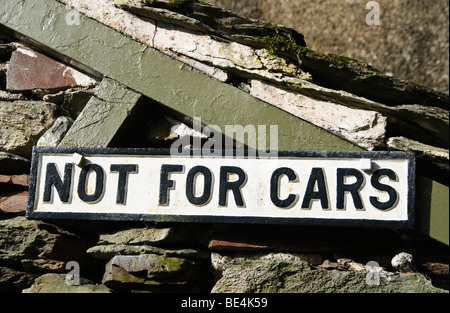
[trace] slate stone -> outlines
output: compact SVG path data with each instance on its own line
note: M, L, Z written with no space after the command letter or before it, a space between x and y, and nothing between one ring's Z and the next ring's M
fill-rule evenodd
M3 265L6 263L18 268L22 268L31 273L39 273L51 271L56 272L65 272L65 264L69 261L76 260L81 264L85 261L83 258L87 243L85 239L75 234L54 225L40 221L34 220L29 220L21 216L5 220L0 220L0 261Z
M86 86L96 83L92 79L76 70L50 58L40 53L30 49L18 48L11 54L10 65L7 74L7 82L6 86L7 90L21 91L28 90L38 89L55 90L78 86Z
M63 116L58 117L50 129L47 130L39 139L36 145L38 146L51 147L57 147L64 137L69 130L73 123L73 119Z
M156 20L166 22L193 30L221 37L231 41L262 47L262 44L258 37L267 36L280 36L292 38L302 46L306 46L303 35L289 28L279 25L272 24L237 15L232 12L202 1L181 1L175 2L160 0L144 1L122 1L118 6L137 15Z
M424 275L417 273L368 273L352 271L330 270L316 268L303 261L250 260L236 258L224 266L223 276L212 289L212 293L447 293L448 291L434 287Z
M391 260L392 267L400 272L404 273L413 272L416 270L416 265L415 267L414 259L412 255L408 253L403 252L398 254Z
M32 148L44 132L51 127L57 118L57 112L58 108L55 104L42 101L0 101L0 147L6 152L29 158L31 157Z
M23 94L19 93L12 93L2 90L0 90L0 101L8 101L23 100L27 100L25 96ZM1 77L1 73L0 71L0 75Z
M416 153L416 157L417 169L420 174L438 181L444 184L448 185L449 179L449 151L450 150L431 146L405 137L392 137L387 140L387 145L390 150L411 151ZM448 132L448 126L447 128L447 134Z
M81 277L80 280L80 285L73 285L66 283L66 274L62 274L48 273L50 274L45 274L37 278L31 287L23 290L23 293L111 293L111 290L107 287L103 285L97 285L90 281Z
M37 276L33 274L31 274L11 268L7 267L0 267L0 292L19 292L23 289L30 287Z
M115 244L142 245L171 246L182 243L193 242L191 234L183 227L161 228L155 228L150 227L146 228L133 228L121 230L109 233L100 233L98 244L102 245Z
M189 285L197 270L195 263L186 259L174 257L169 257L151 254L146 254L137 256L116 256L106 265L105 272L102 283L113 289L124 290L139 290L166 287L173 288L173 290Z
M99 245L91 247L87 250L87 254L95 258L103 260L108 260L112 259L115 255L130 255L151 254L162 255L170 257L180 257L189 259L194 260L201 259L205 259L209 258L209 253L193 249L179 249L169 250L147 245L136 245L114 244L109 245Z

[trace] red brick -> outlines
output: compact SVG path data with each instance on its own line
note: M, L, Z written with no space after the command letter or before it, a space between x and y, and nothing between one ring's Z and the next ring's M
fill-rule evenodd
M0 196L0 213L18 213L25 212L26 210L27 202L27 198L28 192L26 191L23 191L19 192L13 192L1 193Z

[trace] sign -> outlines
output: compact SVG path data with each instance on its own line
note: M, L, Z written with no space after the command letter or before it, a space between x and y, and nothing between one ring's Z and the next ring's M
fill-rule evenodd
M410 227L413 223L415 163L414 154L399 152L280 152L277 157L235 158L224 155L220 157L184 156L171 157L168 150L138 149L59 149L38 147L34 149L30 182L27 217L33 219L43 219L144 220L162 222L273 223L373 226Z

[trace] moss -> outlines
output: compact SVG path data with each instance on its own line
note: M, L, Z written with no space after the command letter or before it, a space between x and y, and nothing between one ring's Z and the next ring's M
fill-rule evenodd
M338 60L336 61L344 63L347 64L351 64L355 62L359 62L358 60L350 57L337 55L335 54L329 54L327 55L333 59Z
M305 46L299 44L289 35L287 38L279 35L277 31L277 35L273 36L257 37L257 40L261 41L269 52L269 54L278 56L288 54L292 55L296 57L300 66L301 64L301 57L305 55L306 53L310 52L314 52L313 50Z

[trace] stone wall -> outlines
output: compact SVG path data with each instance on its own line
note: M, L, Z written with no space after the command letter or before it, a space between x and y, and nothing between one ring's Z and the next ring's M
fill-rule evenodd
M57 56L45 55L6 32L0 32L0 292L45 292L218 292L262 292L266 293L287 292L309 293L324 292L448 292L448 246L414 231L325 227L177 223L29 220L24 217L29 176L31 150L34 145L59 147L87 128L86 116L107 120L110 110L102 111L101 106L119 101L131 104L148 103L128 113L135 120L124 128L110 130L95 144L116 147L169 147L174 140L184 136L197 136L187 121L164 107L108 78L93 78L58 60ZM122 1L118 4L105 1L65 1L78 10L222 81L306 120L367 150L382 149L413 150L424 157L419 169L433 179L448 179L448 136L433 136L448 127L448 96L410 82L387 77L360 61L321 54L303 47L302 35L286 27L275 30L270 24L246 20L233 32L222 32L225 21L242 18L231 15L212 21L201 20L202 10L211 9L199 2L193 13L186 13L183 4L167 6L167 1ZM334 88L330 82L320 79L327 73L353 80L357 72L363 84L349 92ZM388 100L383 102L367 91L371 83L364 75L377 77ZM280 44L295 38L288 48ZM219 8L212 8L218 17L223 16ZM416 99L415 105L401 99ZM421 121L418 116L430 117ZM254 30L263 32L255 36Z

